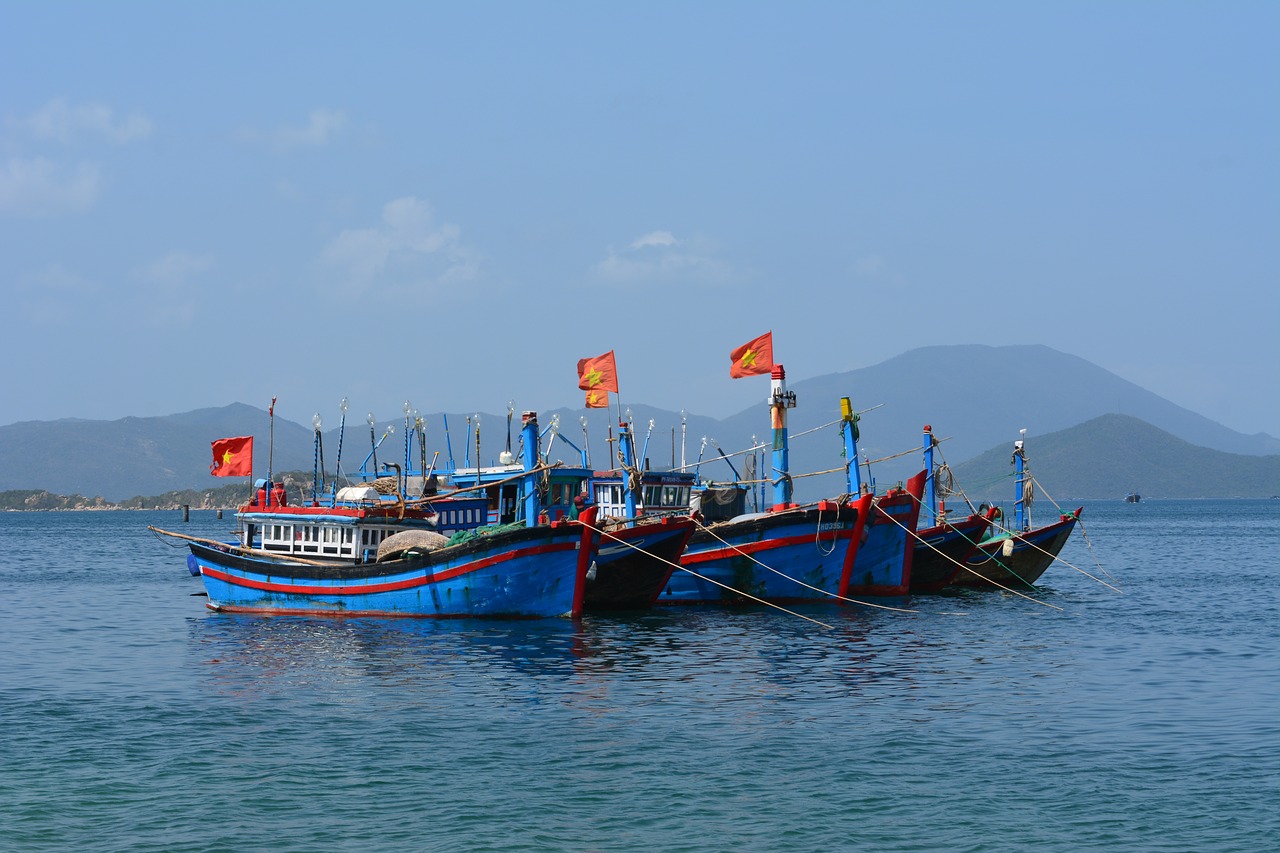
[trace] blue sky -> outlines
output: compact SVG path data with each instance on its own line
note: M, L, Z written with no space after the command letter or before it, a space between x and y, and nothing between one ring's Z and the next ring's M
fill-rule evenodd
M289 4L0 3L0 276L4 305L2 422L165 414L246 401L306 424L314 410L336 419L338 399L393 417L406 397L425 412L580 406L575 361L615 349L623 400L723 416L764 400L764 382L728 379L728 350L769 329L791 380L871 365L920 345L1040 343L1071 353L1242 432L1280 434L1280 302L1276 246L1280 239L1280 3L459 3ZM1011 363L1006 376L981 378L986 390L1028 379Z

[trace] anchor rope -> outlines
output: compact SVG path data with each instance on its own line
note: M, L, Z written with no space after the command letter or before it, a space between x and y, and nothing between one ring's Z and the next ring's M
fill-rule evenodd
M924 544L932 550L964 569L978 576L978 573L962 562L955 560L942 552L936 547L919 537L916 531L909 528L896 518L888 513L881 513L887 518L904 530L913 539ZM1023 593L1003 585L996 581L984 578L983 579L998 587L1035 603L1061 611L1064 608L1030 597ZM922 504L922 500L915 497L908 492L912 499ZM1022 581L1034 589L1034 585ZM967 541L973 541L965 537Z
M1089 551L1101 573L1117 584L1121 583L1101 564L1088 536L1083 520L1077 515L1077 520ZM957 494L962 497L972 513L978 513L964 489L954 486L954 478L944 456L943 461L939 468L940 472L945 469L949 482L955 490L949 494ZM1051 555L1055 561L1061 562L1083 575L1123 595L1124 591L1097 578L1066 560L1059 555ZM1066 514L1044 487L1028 470L1027 473L1028 486L1032 480L1039 489L1061 515ZM987 489L997 481L1011 477L1013 473L1009 473L978 487ZM993 521L991 525L1011 535L1015 535L1013 531ZM1028 493L1024 487L1024 501L1028 503L1034 499L1034 491ZM1048 555L1047 551L1024 539L1028 546L1035 548ZM936 451L942 457L940 448ZM1008 569L1001 563L1002 568Z
M1101 572L1117 584L1121 582L1103 567L1094 549L1085 529L1083 520L1077 515L1077 523L1080 527L1088 549L1095 562L1095 564ZM1124 594L1123 590L1099 580L1088 573L1078 568L1063 559L1064 563L1088 577L1097 581L1121 594ZM1044 495L1061 515L1066 514L1059 505L1049 494L1037 480L1036 484L1044 494Z
M725 546L765 569L783 578L837 600L883 610L906 613L920 613L921 611L910 609L894 607L842 596L810 585L786 574L768 565L719 536L711 528L704 525L695 518L695 524Z
M828 629L833 630L834 626L793 611L776 604L741 591L671 561L653 554L625 540L610 533L602 528L579 521L583 525L601 534L634 550L639 551L653 559L682 570L699 579L720 587L764 605Z

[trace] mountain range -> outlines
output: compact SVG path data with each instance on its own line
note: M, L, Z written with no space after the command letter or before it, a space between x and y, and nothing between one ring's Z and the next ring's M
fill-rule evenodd
M1006 478L1012 443L1025 428L1028 456L1036 480L1063 499L1118 497L1135 489L1150 497L1203 497L1270 496L1280 492L1280 440L1266 434L1244 435L1177 405L1084 360L1043 346L935 346L916 349L870 367L790 382L799 404L790 413L792 473L830 472L796 479L797 495L804 499L845 492L839 417L839 398L848 395L861 414L859 452L881 489L919 470L923 424L933 424L940 455L972 494ZM100 495L112 501L182 489L225 485L208 473L211 440L240 435L255 436L255 477L273 471L309 471L315 466L314 431L244 403L165 416L99 421L76 419L21 422L0 427L0 490L43 489L62 494ZM741 379L760 384L760 404L724 419L681 413L643 404L630 405L639 441L655 469L701 458L700 474L719 480L734 479L733 469L718 457L769 439L768 378ZM606 431L617 421L614 411L557 409L539 412L544 431L558 415L562 437L589 450L594 468L607 468ZM426 414L428 455L438 451L442 468L451 448L457 464L474 459L474 433L468 435L466 414ZM354 473L371 450L370 427L360 419L322 435L325 466L331 473L340 439L343 472ZM507 416L482 413L481 455L488 464L507 445ZM404 461L403 423L378 449L378 462ZM550 456L576 464L579 454L563 441L553 443ZM746 472L745 456L730 459L738 472Z

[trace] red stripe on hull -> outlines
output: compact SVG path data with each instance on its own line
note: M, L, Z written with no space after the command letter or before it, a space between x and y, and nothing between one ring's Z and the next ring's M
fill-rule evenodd
M683 555L680 560L682 565L690 565L717 559L768 550L814 541L814 535L807 533L802 535L773 539L769 539L737 546L730 546L713 550ZM840 539L848 539L853 537L855 529L851 528L846 530L824 531L817 536L817 542L831 542Z
M390 582L343 586L284 584L258 580L232 575L223 571L202 565L201 572L229 584L266 591L299 594L330 595L363 595L401 590L441 582L517 558L574 549L579 543L569 542L541 546L500 554L437 573L432 573L424 569L423 576Z

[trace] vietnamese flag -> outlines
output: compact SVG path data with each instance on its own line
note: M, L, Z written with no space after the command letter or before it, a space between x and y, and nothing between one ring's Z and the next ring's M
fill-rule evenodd
M220 477L235 476L252 476L253 436L243 436L242 437L224 438L212 442L213 463L210 467L211 475Z
M771 331L731 351L731 378L738 378L754 375L769 375L773 368L772 333Z
M594 358L578 360L579 389L589 391L611 391L618 394L618 387L614 350ZM606 403L602 406L607 408L607 394Z
M608 408L608 391L587 390L585 394L585 408Z

